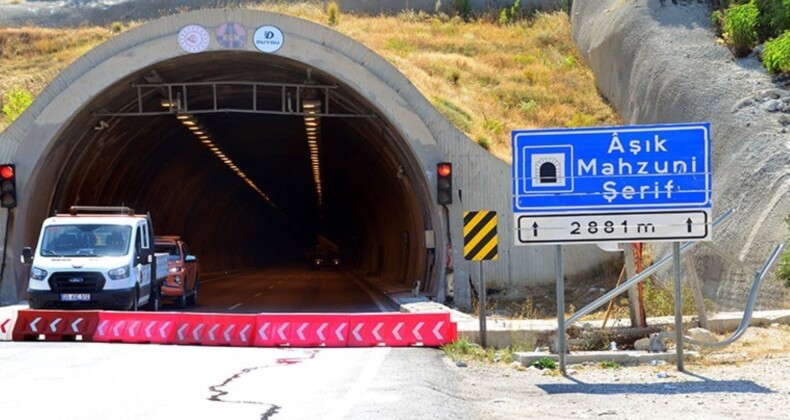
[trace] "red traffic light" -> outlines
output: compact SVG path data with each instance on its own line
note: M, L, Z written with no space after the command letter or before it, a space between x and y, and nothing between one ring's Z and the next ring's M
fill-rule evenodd
M0 177L2 177L2 179L11 179L13 178L15 173L14 170L13 166L9 165L3 165L0 169Z
M450 163L441 163L437 165L437 171L440 176L445 177L449 176L450 175L452 171L452 167Z

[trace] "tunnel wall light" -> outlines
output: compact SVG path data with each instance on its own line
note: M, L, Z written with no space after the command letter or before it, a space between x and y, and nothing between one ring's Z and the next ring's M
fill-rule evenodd
M321 177L320 152L319 143L320 123L320 119L317 115L321 109L321 101L313 99L304 99L302 103L303 110L306 114L304 120L306 134L312 171L319 211L323 215L323 201Z

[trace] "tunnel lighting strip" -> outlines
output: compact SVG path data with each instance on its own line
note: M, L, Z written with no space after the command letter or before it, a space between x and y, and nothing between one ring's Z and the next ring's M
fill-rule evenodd
M271 199L268 195L263 192L246 173L237 166L230 157L225 154L222 150L212 139L210 135L194 115L185 113L175 115L177 119L196 136L199 141L212 153L229 168L234 172L273 208L285 218L288 219L287 217Z
M323 201L321 175L319 145L320 133L320 117L316 116L320 113L321 102L316 100L304 100L302 104L305 113L304 120L306 133L311 163L313 178L315 185L319 212L323 214Z

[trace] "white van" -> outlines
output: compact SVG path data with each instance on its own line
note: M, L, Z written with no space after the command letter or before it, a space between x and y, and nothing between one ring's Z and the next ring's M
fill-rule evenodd
M168 263L166 253L154 254L153 231L150 216L136 214L128 207L96 207L72 206L69 214L59 214L44 220L35 253L29 247L23 249L21 259L24 264L32 264L28 289L29 306L34 309L113 309L136 310L146 304L150 310L158 310L161 303L160 283L167 277Z

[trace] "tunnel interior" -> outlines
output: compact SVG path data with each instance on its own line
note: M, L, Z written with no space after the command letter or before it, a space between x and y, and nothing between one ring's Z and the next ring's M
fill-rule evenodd
M72 205L124 205L152 215L156 235L182 235L197 256L203 273L303 263L307 249L321 236L338 246L344 267L404 284L427 277L431 262L425 246L425 230L431 230L424 176L402 137L363 95L344 85L330 75L283 57L240 51L223 51L188 55L165 61L122 77L74 114L35 170L50 173L49 179L58 179L51 189L50 211L66 211ZM318 149L321 191L319 201L304 115L304 100L318 100L327 114L319 118ZM190 115L214 144L206 145L177 115ZM218 147L248 181L209 148ZM278 113L243 112L254 108L286 110ZM333 86L329 89L295 89L293 85ZM185 83L180 89L147 86ZM142 111L148 115L121 115ZM250 83L260 83L253 92ZM33 186L41 192L46 186Z

